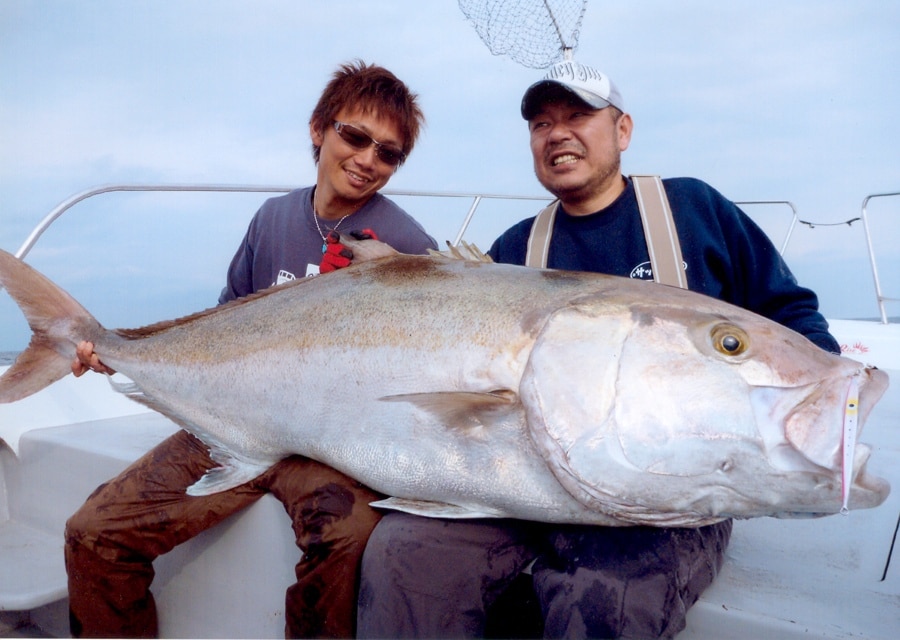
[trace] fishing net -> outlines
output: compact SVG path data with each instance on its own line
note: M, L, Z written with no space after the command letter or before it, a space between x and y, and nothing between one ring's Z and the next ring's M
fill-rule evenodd
M546 68L564 59L570 59L578 41L580 27L588 0L459 0L460 9L468 20L472 22L480 38L494 55L507 55L516 62L529 68Z

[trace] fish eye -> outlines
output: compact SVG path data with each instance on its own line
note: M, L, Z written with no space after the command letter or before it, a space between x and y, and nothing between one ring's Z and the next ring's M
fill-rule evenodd
M713 328L711 332L711 338L713 346L718 352L728 356L736 356L745 352L749 346L749 337L744 331L733 325L727 324L721 324Z

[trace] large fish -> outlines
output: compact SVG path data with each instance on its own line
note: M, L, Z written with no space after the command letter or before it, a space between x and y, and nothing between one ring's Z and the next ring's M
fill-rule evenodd
M325 462L392 498L379 504L425 515L451 517L511 517L542 521L620 525L698 526L730 517L825 515L841 510L843 472L850 508L876 507L888 496L888 483L865 473L870 450L846 429L848 389L858 389L857 434L888 383L885 373L823 351L795 332L744 310L692 292L604 275L535 269L434 256L393 255L372 259L328 275L287 284L193 316L135 330L106 330L67 293L15 257L0 251L0 280L23 310L34 333L31 343L0 381L0 401L10 402L31 394L67 374L77 342L91 340L101 360L132 380L118 390L164 414L206 442L219 465L188 490L193 496L211 493L245 483L287 455L298 453ZM841 463L848 445L854 459Z

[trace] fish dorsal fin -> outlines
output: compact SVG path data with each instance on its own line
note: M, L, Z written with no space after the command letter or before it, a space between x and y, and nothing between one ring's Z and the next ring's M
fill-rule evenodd
M279 292L288 287L302 286L313 279L310 278L300 278L282 284L271 286L219 305L178 318L159 322L139 328L118 328L113 331L118 335L129 340L141 339L164 331L176 326L196 321L210 315L218 313L226 309L241 306L253 301Z
M177 325L192 322L230 307L241 305L277 292L289 286L299 286L311 279L303 278L255 292L221 305L197 312L181 318L164 321L138 328L118 328L114 332L125 339L141 339L169 329ZM389 245L378 240L370 239L359 240L347 235L341 234L341 242L353 251L352 263L356 264L373 260L402 255ZM492 263L491 257L485 254L476 246L463 241L455 246L447 241L448 250L442 251L429 250L429 255L465 261Z
M506 517L501 512L485 509L474 509L446 503L393 497L369 503L374 507L399 511L425 517L455 519L492 518Z
M475 245L462 241L457 245L452 245L448 240L446 250L442 251L437 251L429 249L429 255L467 261L492 263L493 259L489 256L485 254Z
M356 264L373 260L400 255L394 248L382 241L369 238L363 239L358 239L346 234L340 234L340 243L350 249L353 253L352 264Z
M341 234L340 239L341 243L353 251L352 263L355 264L381 258L396 256L401 254L385 243L375 239L364 239L360 240L347 235ZM447 241L447 249L443 251L429 250L427 255L466 261L493 263L492 258L481 251L477 246L461 240L458 245L454 245Z

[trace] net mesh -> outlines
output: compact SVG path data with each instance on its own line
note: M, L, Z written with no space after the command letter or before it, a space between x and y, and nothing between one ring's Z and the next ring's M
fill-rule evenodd
M546 68L563 59L570 57L577 44L581 24L588 0L459 0L460 9L468 20L472 22L480 38L494 55L507 55L519 64L532 68Z

